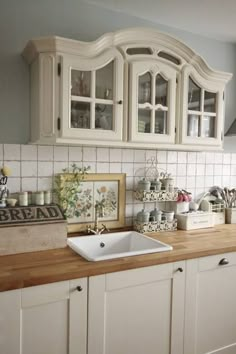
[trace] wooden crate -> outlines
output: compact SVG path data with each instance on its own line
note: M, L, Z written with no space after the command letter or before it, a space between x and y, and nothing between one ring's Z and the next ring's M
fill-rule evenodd
M0 209L0 255L7 255L44 250L60 248L66 247L67 241L67 223L58 205L40 206L5 208Z

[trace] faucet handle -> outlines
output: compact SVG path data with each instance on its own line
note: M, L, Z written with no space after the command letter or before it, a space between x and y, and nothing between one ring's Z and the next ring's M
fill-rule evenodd
M103 231L105 231L109 232L110 230L105 226L107 225L103 224L102 223Z

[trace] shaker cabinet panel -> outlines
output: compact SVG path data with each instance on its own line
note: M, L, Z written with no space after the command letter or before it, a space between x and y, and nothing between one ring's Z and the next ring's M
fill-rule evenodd
M186 293L185 324L185 349L184 353L201 354L214 353L219 354L232 354L236 352L236 305L235 307L236 291L235 281L236 275L235 254L217 256L205 257L201 259L187 261ZM227 260L229 264L223 264L221 260Z
M89 288L88 347L88 354L141 354L145 353L152 354L160 353L165 354L178 354L183 353L183 342L181 338L183 335L183 315L182 311L184 302L184 275L176 270L180 265L184 267L184 261L177 264L169 264L91 277L89 280ZM138 276L140 271L140 280Z

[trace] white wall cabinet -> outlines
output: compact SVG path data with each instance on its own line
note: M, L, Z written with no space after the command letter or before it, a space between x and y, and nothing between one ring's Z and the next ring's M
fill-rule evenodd
M78 280L67 281L32 287L19 290L11 291L0 293L0 307L1 321L0 350L1 354L87 354L87 279L76 279ZM79 290L76 288L80 286Z
M236 287L235 283L236 275L236 253L227 253L229 254L216 255L188 261L186 267L186 292L185 315L185 346L184 354L236 354Z
M172 37L152 29L134 28L106 34L96 41L88 43L57 37L40 38L29 42L23 53L31 67L31 142L50 144L54 143L102 145L128 147L202 150L203 147L214 150L222 147L221 134L223 130L224 116L223 93L226 84L232 76L231 74L215 71L208 67L204 60L183 43Z
M89 280L89 303L88 326L88 354L141 354L145 353L152 354L160 353L165 354L178 354L183 353L184 307L184 295L185 273L181 272L185 267L185 262L174 263L114 273L91 277Z

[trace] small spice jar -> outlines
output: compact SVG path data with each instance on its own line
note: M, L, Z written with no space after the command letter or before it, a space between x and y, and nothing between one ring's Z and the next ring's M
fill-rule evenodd
M51 192L49 189L48 191L44 191L44 203L47 205L51 204L52 199Z
M19 205L22 206L28 206L28 192L20 192L18 196L19 198L18 197Z
M38 191L40 192L36 192L35 195L35 204L38 205L44 205L44 192L42 191Z

